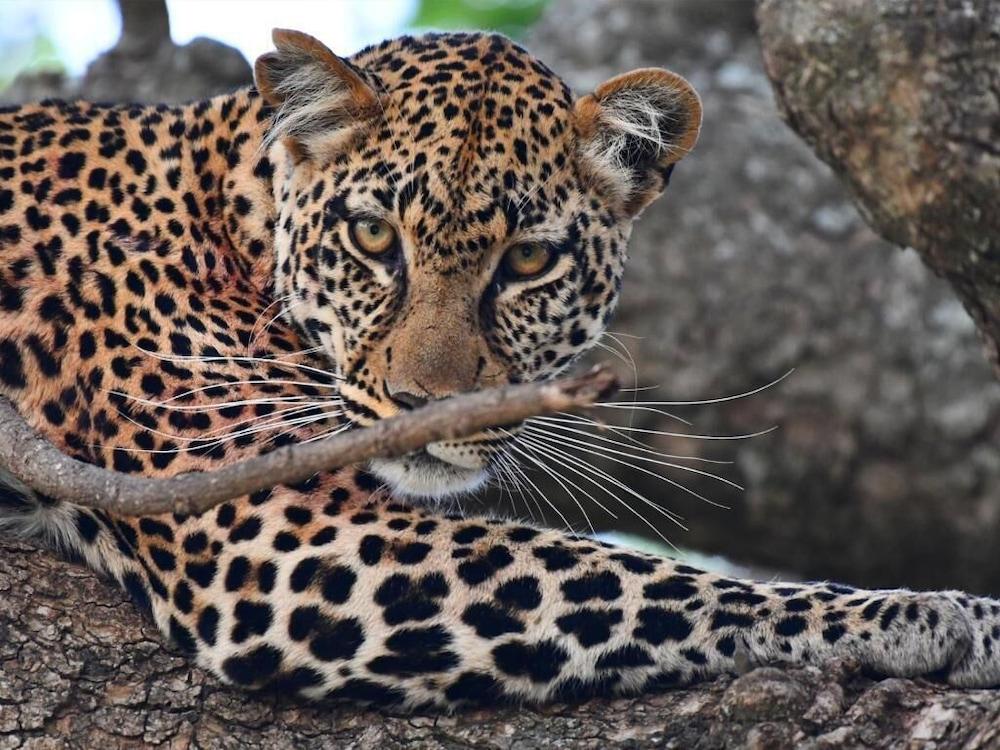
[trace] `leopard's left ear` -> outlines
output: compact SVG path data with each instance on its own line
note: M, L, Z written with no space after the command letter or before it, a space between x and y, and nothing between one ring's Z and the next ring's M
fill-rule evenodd
M257 87L264 99L275 108L267 137L268 141L282 140L300 157L321 157L353 135L378 111L378 96L359 70L310 35L298 31L275 29L272 35L276 49L259 57L255 64L255 76Z
M667 70L648 68L633 71L613 78L599 86L594 92L579 99L574 108L575 124L584 168L610 192L621 200L623 211L635 216L664 190L674 164L693 148L700 130L702 111L700 99L693 88L684 78Z

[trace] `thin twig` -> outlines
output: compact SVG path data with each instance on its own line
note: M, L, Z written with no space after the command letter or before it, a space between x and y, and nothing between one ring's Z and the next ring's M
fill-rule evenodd
M281 484L300 482L319 472L360 462L376 456L393 457L403 455L431 443L468 436L486 428L515 424L528 418L587 406L617 390L617 381L607 369L599 366L584 374L543 383L515 385L452 397L392 418L324 440L281 447L269 453L206 472L194 472L167 478L143 478L111 471L71 458L35 432L8 401L0 398L0 466L33 490L53 498L126 515L202 512L226 500Z

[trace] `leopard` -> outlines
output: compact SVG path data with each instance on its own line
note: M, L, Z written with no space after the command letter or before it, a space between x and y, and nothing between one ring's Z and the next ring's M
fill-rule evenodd
M73 458L122 473L158 477L213 470L282 447L370 426L461 392L556 378L598 343L619 298L633 222L665 191L675 166L695 145L702 118L700 98L685 78L661 68L627 71L580 95L522 46L497 33L443 32L394 38L342 58L308 33L276 29L273 49L255 61L255 86L181 106L45 101L0 109L0 393L39 434ZM868 590L836 583L744 580L521 518L468 510L468 503L513 455L526 422L429 445L410 454L330 470L221 503L204 513L129 516L48 498L2 473L0 503L3 532L27 536L94 570L125 590L172 643L224 683L242 688L405 711L573 701L682 687L760 665L848 659L875 676L931 677L958 688L1000 686L1000 601L956 591Z

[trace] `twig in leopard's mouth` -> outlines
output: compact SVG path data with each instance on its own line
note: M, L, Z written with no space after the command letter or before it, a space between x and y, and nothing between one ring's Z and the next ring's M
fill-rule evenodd
M0 466L32 489L60 500L128 515L203 512L223 501L277 485L303 481L315 473L377 457L397 457L436 441L465 437L492 426L517 423L531 417L585 407L611 394L617 387L616 377L606 368L600 365L584 374L546 382L515 385L452 397L385 420L367 428L352 430L323 441L292 445L212 471L183 474L169 478L140 478L87 464L67 456L35 432L8 401L0 399Z

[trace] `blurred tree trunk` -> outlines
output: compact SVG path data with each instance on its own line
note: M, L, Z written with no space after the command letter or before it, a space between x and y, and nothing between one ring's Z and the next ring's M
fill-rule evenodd
M786 121L845 180L869 223L892 243L917 249L926 264L949 282L980 328L989 356L1000 377L1000 4L991 0L761 0L757 12L766 66Z
M816 579L841 579L870 586L959 587L988 592L1000 589L1000 558L994 551L1000 528L1000 386L982 355L974 323L947 284L928 271L915 252L900 252L876 236L857 213L844 186L781 119L762 61L752 2L555 0L531 38L530 48L582 92L629 68L663 65L689 78L704 100L705 120L698 147L679 164L664 198L651 206L635 226L619 312L612 324L637 361L639 385L660 385L636 396L653 400L703 399L748 391L796 368L782 384L749 398L703 408L676 410L702 434L742 434L777 425L779 430L754 440L727 442L653 438L654 446L667 453L736 460L734 467L715 467L747 487L744 494L675 470L667 475L732 509L715 508L640 473L611 466L617 478L683 515L689 532L661 524L664 534L680 546L723 554L736 561ZM966 140L956 134L949 150L984 142L968 176L994 191L970 196L961 230L997 242L997 198L996 135L987 139L983 123L997 124L995 95L978 78L962 85L984 91L981 103L967 103ZM825 23L821 10L875 8L879 2L773 2L774 12L799 7L800 26L815 14L814 34L835 44L874 33ZM943 28L926 42L927 51L955 57L962 44L943 40L948 28L975 36L985 66L990 59L981 23ZM864 92L888 83L895 70L885 69L883 82L830 73L843 98L813 117L849 110L852 83ZM634 426L676 432L685 430L679 423L637 411ZM874 66L878 51L859 40L853 61ZM631 519L622 508L615 522L592 509L594 523L620 528ZM891 162L895 146L884 142L878 158Z

